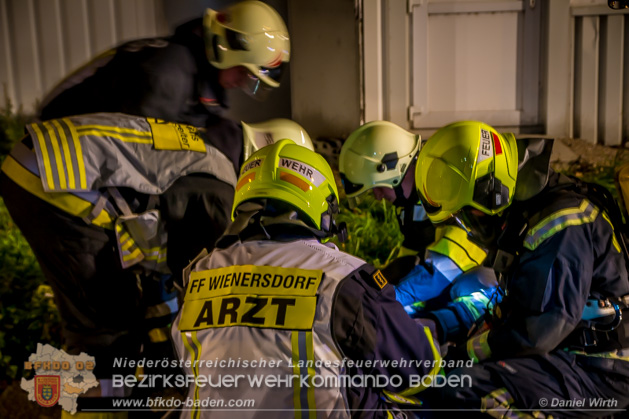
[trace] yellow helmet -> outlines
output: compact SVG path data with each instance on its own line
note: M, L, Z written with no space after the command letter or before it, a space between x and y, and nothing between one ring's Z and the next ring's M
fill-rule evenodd
M204 18L204 25L206 52L209 60L215 68L224 69L237 66L245 66L254 78L271 87L278 87L281 75L290 55L290 43L288 31L282 18L272 7L260 1L242 1L219 11L207 9Z
M373 121L363 125L353 132L346 140L342 146L339 158L339 169L345 193L348 198L353 198L372 188L379 187L395 188L400 185L407 171L420 148L420 136L411 133L388 121Z
M416 186L422 202L430 219L436 223L444 221L464 207L469 206L489 215L496 215L510 205L514 195L518 166L518 154L514 134L501 134L489 125L475 121L463 121L448 125L438 130L423 146L419 154L415 175Z
M339 212L338 201L338 192L332 170L325 159L320 155L289 140L282 140L271 145L263 147L254 153L243 165L240 171L232 212L232 219L235 218L238 206L245 202L256 199L271 199L281 201L288 204L302 215L306 223L318 230L332 235L334 224L334 216Z
M314 151L314 147L309 135L298 123L289 119L281 118L278 118L258 123L246 123L242 122L244 141L244 159L247 160L254 152L263 147L277 142L283 139L289 139L297 144Z

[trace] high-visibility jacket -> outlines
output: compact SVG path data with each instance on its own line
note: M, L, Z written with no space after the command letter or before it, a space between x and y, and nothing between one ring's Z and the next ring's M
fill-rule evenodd
M195 127L152 119L121 114L89 114L27 125L30 136L16 145L3 164L2 169L14 182L45 201L70 214L82 218L87 222L115 231L122 268L137 264L152 271L167 272L166 257L167 235L158 209L151 209L141 214L134 214L117 188L129 188L143 194L160 195L180 177L194 173L209 174L232 186L237 184L232 162L217 149L204 141L202 132ZM32 142L31 148L24 141Z
M396 287L397 300L410 312L414 311L413 304L418 302L423 303L440 295L458 276L467 271L482 264L486 256L486 252L468 239L465 231L455 226L442 226L436 230L438 239L428 246L425 260L422 264L418 265L399 282Z
M477 245L470 241L465 231L460 227L449 225L436 228L437 240L427 248L426 258L396 285L396 297L412 317L428 317L435 320L443 338L454 342L465 339L466 333L483 314L497 284L493 270L480 267L486 257L486 252Z
M201 403L191 412L184 412L183 417L229 417L236 414L240 417L349 417L351 407L360 406L369 410L363 415L379 417L382 413L382 390L353 382L357 389L351 391L350 371L356 371L346 360L367 359L377 364L371 369L361 365L362 375L391 377L397 374L401 383L408 383L410 372L431 377L439 371L439 351L430 331L414 323L394 300L391 287L379 271L362 277L368 279L369 284L352 285L366 266L362 260L310 239L300 239L287 242L264 240L239 241L224 249L217 249L191 263L183 306L173 325L172 333L179 357L183 360L186 373L193 378L188 397ZM226 403L247 399L249 404L237 411L226 409L201 409L203 400L222 399ZM351 286L363 287L379 297L367 308L360 292L350 292ZM390 368L388 362L426 361L429 365L415 369L400 365ZM386 386L388 390L411 398L420 388L401 388ZM366 392L372 396L359 404L352 400L352 393ZM239 380L233 385L215 385L220 378ZM209 378L214 385L203 385Z

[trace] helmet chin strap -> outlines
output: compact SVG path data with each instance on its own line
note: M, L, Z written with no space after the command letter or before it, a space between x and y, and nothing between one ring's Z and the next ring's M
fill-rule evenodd
M401 182L399 185L394 188L393 188L396 197L392 204L397 207L401 207L405 206L409 203L409 199L404 195L404 191L403 190Z
M414 177L412 181L406 177L410 175L415 172L415 166L417 159L417 153L409 165L409 166L405 172L402 176L400 181L398 185L393 188L396 197L393 203L393 205L397 207L401 207L406 206L410 204L413 205L419 203L419 196L416 190L414 183ZM404 191L403 186L405 182L413 184L409 185L411 191L408 197L406 197Z
M394 188L396 198L393 203L394 206L399 207L410 205L415 205L420 202L419 195L415 187L412 188L410 193L408 197L405 196L402 185L401 184Z
M455 224L467 232L469 240L477 246L484 250L487 254L486 260L491 264L496 257L497 252L500 248L498 242L504 234L504 226L505 220L503 216L497 215L488 216L483 222L487 230L483 231L480 231L472 225L468 225L460 220L458 217L454 217Z

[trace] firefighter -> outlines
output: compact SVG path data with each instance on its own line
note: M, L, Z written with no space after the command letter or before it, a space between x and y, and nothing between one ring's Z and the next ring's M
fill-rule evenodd
M62 321L64 344L71 354L87 353L95 358L102 396L124 396L123 389L111 387L110 376L135 372L113 367L113 359L135 359L144 344L146 356L167 354L171 347L169 327L178 309L177 277L193 256L205 248L211 249L230 222L234 190L242 154L248 155L262 146L287 137L300 139L303 146L313 148L307 133L293 121L279 119L258 124L239 124L224 119L206 129L129 115L102 113L65 118L27 125L28 135L16 145L3 163L0 175L0 191L11 216L30 244L54 293ZM219 151L226 143L233 149L229 154Z
M469 241L464 230L454 225L444 225L435 230L420 201L415 186L414 172L417 158L421 145L421 138L388 121L374 121L363 125L351 134L342 146L339 161L339 169L344 189L349 200L355 200L368 190L372 190L376 199L386 199L397 207L399 225L404 237L401 257L392 261L384 272L396 286L397 299L412 317L430 317L436 321L444 342L464 342L467 332L484 313L485 308L494 290L496 283L492 270L480 267L486 255L484 249ZM407 257L417 253L421 258Z
M339 158L339 169L346 196L352 205L356 202L358 197L368 190L372 190L375 198L379 200L384 198L397 208L398 223L404 236L403 246L399 256L418 254L422 258L427 247L435 241L435 228L426 215L415 190L413 174L417 156L421 146L421 136L411 133L388 121L373 121L363 125L350 134L342 146Z
M121 112L134 115L158 118L200 127L213 123L226 107L226 89L241 88L253 97L261 99L280 84L280 78L289 60L291 42L285 24L275 9L260 1L243 1L219 10L207 9L205 16L181 25L171 37L144 39L130 41L100 55L60 82L43 100L39 117L43 120L96 112Z
M466 351L474 366L450 372L450 376L470 376L472 387L445 387L430 395L440 401L435 405L479 410L492 417L600 417L603 413L598 408L625 408L629 402L629 350L627 314L628 277L619 225L613 223L615 210L597 191L601 189L554 172L549 166L552 139L517 139L511 134L501 134L489 125L472 120L451 124L437 131L425 144L419 154L416 172L417 189L429 217L436 223L451 219L466 228L471 239L490 249L489 261L497 273L504 296L487 322L467 343Z
M255 417L258 412L265 417L309 416L342 417L385 417L394 406L385 401L384 395L411 402L421 389L419 377L425 377L424 384L429 383L439 368L439 346L434 337L434 322L411 320L396 301L393 288L381 273L360 259L340 251L328 240L343 229L334 223L338 209L338 194L332 170L322 156L288 141L280 141L253 154L241 169L234 200L233 223L210 254L200 254L183 275L187 281L183 306L173 325L172 333L179 357L185 361L187 375L202 377L242 376L233 386L190 385L188 397L195 400L248 398L255 401L249 410L206 409L183 413L197 417ZM372 384L373 377L379 377L380 384ZM420 365L406 362L415 359ZM413 386L411 376L418 377ZM255 385L256 380L263 380L260 386Z

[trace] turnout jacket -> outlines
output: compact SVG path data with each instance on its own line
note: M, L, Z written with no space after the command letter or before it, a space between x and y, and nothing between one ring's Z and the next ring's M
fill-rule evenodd
M394 291L382 274L359 259L312 238L293 238L288 241L254 240L238 241L225 248L216 248L207 256L200 255L186 274L186 293L182 309L173 325L172 333L179 357L187 362L185 372L196 377L217 377L241 374L241 378L235 386L189 386L189 397L199 400L220 398L224 400L246 398L255 400L250 410L238 413L247 417L277 417L300 416L300 410L309 410L318 416L353 417L385 417L387 405L382 397L384 393L394 398L410 401L422 388L412 377L425 377L427 383L438 370L440 357L437 340L428 329L411 320L396 300ZM200 412L202 417L231 417L233 412L207 409ZM366 383L375 377L380 377L380 384ZM264 380L261 386L251 384L257 379ZM356 381L341 383L351 377L358 377Z
M184 125L121 114L90 114L32 124L27 127L29 135L16 145L2 166L2 171L15 183L49 204L88 223L114 231L122 267L127 268L137 264L150 271L168 273L166 244L168 240L166 221L172 221L171 229L177 238L177 229L186 213L201 215L202 208L221 203L219 196L224 190L216 185L214 192L206 191L216 197L213 202L203 198L197 202L195 196L207 181L227 185L232 194L236 179L235 167L238 162L233 162L207 140L207 136L225 136L231 138L234 148L243 141L233 141L242 135L237 125L228 121L216 125L207 131ZM186 249L194 241L186 239L178 244ZM185 177L208 178L190 182ZM231 199L224 199L222 204L231 207ZM199 251L201 247L193 245L191 250ZM175 246L175 252L182 251Z
M503 358L545 354L553 351L567 349L564 341L579 325L588 299L604 300L621 297L629 293L629 284L624 258L609 218L605 212L577 190L567 187L556 188L562 177L552 172L545 188L534 197L512 205L507 216L507 228L521 229L525 224L517 256L505 275L505 296L495 309L490 329L469 340L467 344L468 354L477 361L489 358ZM629 359L627 349L605 353L597 353L592 356ZM522 220L522 214L528 214L526 225Z
M202 33L202 20L198 19L181 25L171 37L142 39L127 42L98 56L60 82L44 99L40 111L40 119L46 120L81 114L101 112L120 112L134 115L157 118L202 127L217 121L225 106L225 92L218 82L218 70L207 61Z

